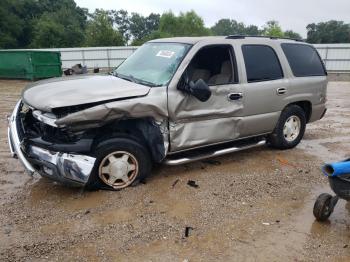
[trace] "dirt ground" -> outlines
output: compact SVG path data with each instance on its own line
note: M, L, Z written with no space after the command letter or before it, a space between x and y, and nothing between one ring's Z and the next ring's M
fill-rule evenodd
M304 140L297 148L286 151L278 151L263 147L233 154L207 161L173 167L162 166L153 171L152 175L144 184L117 192L103 191L89 192L79 189L68 188L39 177L32 178L25 174L19 162L10 157L7 142L6 115L10 113L26 81L0 81L0 132L0 261L185 261L350 261L350 204L340 201L329 221L325 223L316 222L312 214L313 201L321 192L330 192L327 180L320 172L321 165L326 161L341 160L350 154L350 82L331 82L329 86L328 105L329 110L324 120L308 125ZM187 185L188 180L194 180L200 187L194 188ZM189 227L189 236L185 237L185 227Z

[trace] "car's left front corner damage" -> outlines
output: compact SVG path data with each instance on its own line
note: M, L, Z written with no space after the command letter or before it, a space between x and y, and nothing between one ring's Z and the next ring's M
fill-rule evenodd
M105 104L94 106L90 108L68 107L57 110L52 108L52 112L41 112L19 101L9 121L9 143L11 151L18 157L30 173L37 172L41 175L68 184L82 186L86 185L95 165L94 148L100 140L124 133L130 133L136 137L143 139L149 150L153 161L160 162L165 158L168 148L168 131L167 119L159 116L165 113L159 109L157 117L141 115L135 110L136 114L130 114L130 109L117 109Z
M87 150L89 143L86 143L88 139L84 139L85 145L83 146L80 138L76 137L76 134L71 134L53 125L44 122L44 118L36 116L35 118L33 113L34 109L30 108L21 101L16 104L14 111L9 119L8 134L8 139L11 151L13 152L13 156L17 157L22 163L30 175L37 172L41 175L63 183L80 186L84 185L88 182L89 176L94 166L95 158L88 154L82 153Z

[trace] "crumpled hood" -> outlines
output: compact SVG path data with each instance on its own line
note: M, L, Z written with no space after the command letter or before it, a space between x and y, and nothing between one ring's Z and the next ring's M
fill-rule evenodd
M91 76L63 77L44 80L30 84L22 91L22 98L25 103L35 108L45 112L49 112L54 108L78 105L105 101L109 100L143 96L147 95L151 88L112 76L106 75L93 75Z

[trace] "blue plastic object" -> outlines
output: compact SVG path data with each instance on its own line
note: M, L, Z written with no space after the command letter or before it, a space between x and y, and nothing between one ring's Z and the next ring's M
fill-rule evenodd
M350 162L348 159L347 161L337 162L324 165L322 169L323 173L327 176L335 177L345 175L349 175L350 173Z

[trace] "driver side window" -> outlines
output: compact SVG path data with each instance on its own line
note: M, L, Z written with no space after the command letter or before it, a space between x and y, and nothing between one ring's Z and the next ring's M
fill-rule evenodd
M193 58L186 70L187 78L189 82L191 81L195 82L199 79L204 80L209 86L230 84L238 82L232 47L227 45L216 45L202 48L198 52Z

